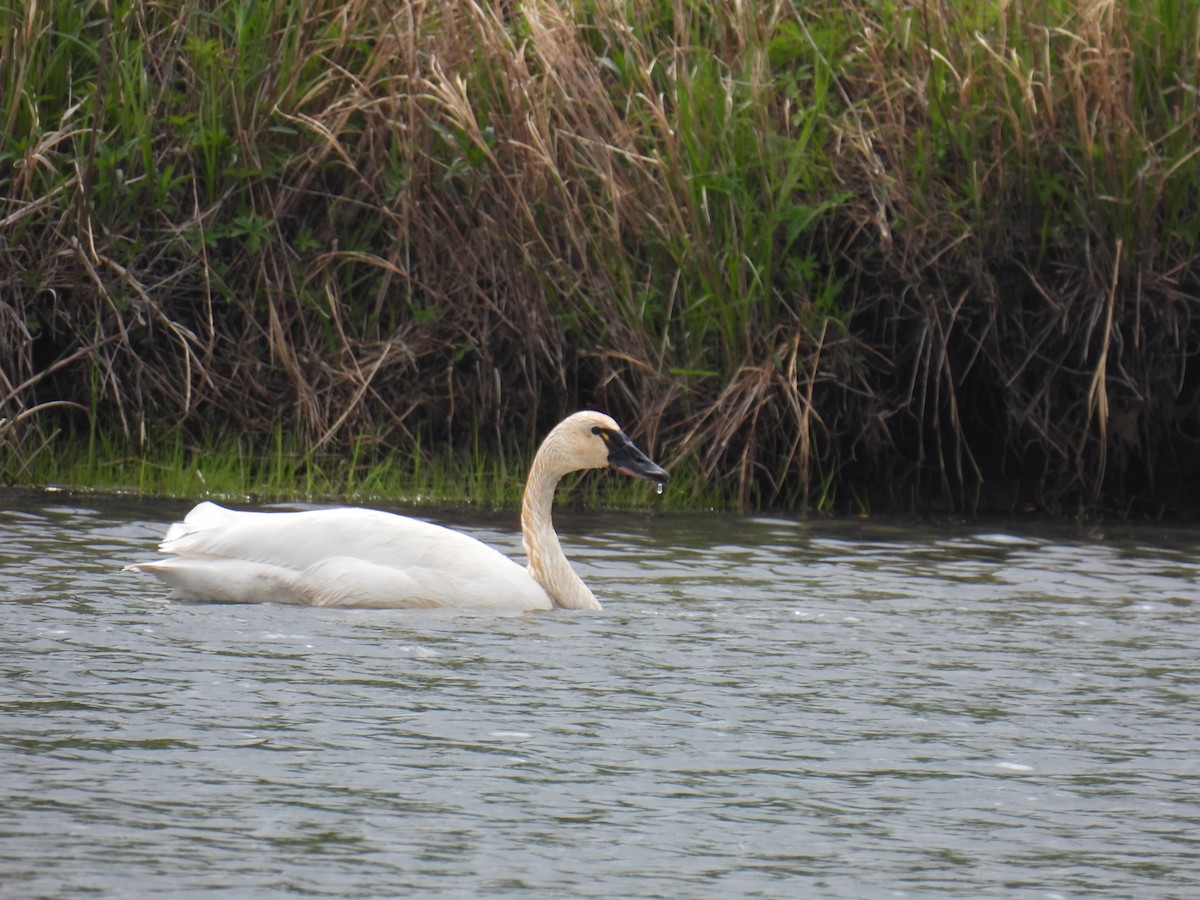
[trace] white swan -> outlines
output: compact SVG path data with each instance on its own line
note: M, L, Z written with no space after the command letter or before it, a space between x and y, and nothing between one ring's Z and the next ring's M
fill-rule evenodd
M298 512L243 512L204 502L192 509L182 522L171 525L158 549L172 558L126 566L126 570L152 573L171 586L178 599L236 603L269 602L329 606L496 609L527 610L561 607L598 610L601 606L567 561L550 519L556 482L572 471L610 466L629 475L665 483L670 474L643 454L608 415L584 410L568 417L549 433L536 454L525 487L521 519L527 569L474 538L434 524L381 511L359 508L337 508Z

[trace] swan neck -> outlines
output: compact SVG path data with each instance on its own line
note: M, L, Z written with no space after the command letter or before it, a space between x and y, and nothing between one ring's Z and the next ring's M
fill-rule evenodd
M546 444L542 445L531 467L524 494L522 506L522 533L530 574L547 592L557 606L580 609L601 609L600 605L590 590L573 570L565 555L553 526L552 513L554 492L561 475L553 470L547 461Z

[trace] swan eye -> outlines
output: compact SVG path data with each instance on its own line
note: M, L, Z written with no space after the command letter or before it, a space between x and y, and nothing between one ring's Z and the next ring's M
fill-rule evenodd
M597 435L607 444L611 442L612 437L610 433L599 426L593 426L592 433Z

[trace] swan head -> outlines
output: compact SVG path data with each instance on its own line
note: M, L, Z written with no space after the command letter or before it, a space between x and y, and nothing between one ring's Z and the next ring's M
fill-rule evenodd
M582 469L610 467L625 474L663 484L670 480L670 474L644 454L612 418L602 413L591 410L578 412L566 418L547 436L541 452L555 459L561 474Z

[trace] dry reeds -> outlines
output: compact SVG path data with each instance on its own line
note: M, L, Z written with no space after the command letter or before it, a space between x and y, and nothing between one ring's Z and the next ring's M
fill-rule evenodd
M723 485L739 504L811 505L935 497L969 507L979 487L1011 483L1032 502L1105 502L1140 491L1162 493L1195 468L1198 253L1200 14L1186 5L1145 2L710 4L633 0L624 3L346 2L44 3L0 11L0 438L9 480L57 441L120 432L135 446L168 434L294 435L312 453L367 447L370 455L440 444L526 452L552 419L581 404L608 407L671 463Z

